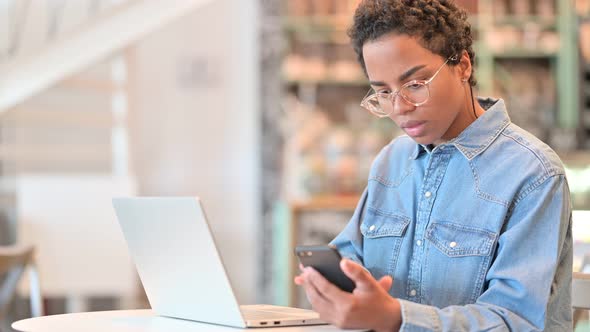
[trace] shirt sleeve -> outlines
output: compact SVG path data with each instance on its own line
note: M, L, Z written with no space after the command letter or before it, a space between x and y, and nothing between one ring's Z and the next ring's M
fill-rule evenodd
M363 259L363 237L359 230L366 206L366 203L368 195L368 189L366 188L363 193L352 217L350 221L344 229L330 244L336 246L342 256L358 263L364 266Z
M487 289L481 295L474 304L441 308L412 302L400 299L403 321L400 331L541 331L548 328L553 331L571 331L571 288L572 266L571 207L567 182L564 175L555 175L548 178L533 188L527 189L517 198L500 235L496 254L486 276ZM547 312L560 319L548 322Z

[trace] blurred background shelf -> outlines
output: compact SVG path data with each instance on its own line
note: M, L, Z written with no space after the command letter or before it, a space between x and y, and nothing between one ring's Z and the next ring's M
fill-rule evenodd
M362 79L342 80L325 78L325 79L314 80L296 79L285 79L286 84L291 85L318 85L339 86L345 86L364 87L368 89L371 88L366 79Z
M494 18L494 24L499 25L508 25L515 26L524 27L528 25L534 25L543 29L555 29L557 26L557 20L555 16L550 16L526 15L522 16L512 15L505 15Z
M514 58L518 59L539 58L556 58L560 55L556 52L552 51L543 51L520 49L512 49L507 51L499 52L492 52L490 55L497 59L509 59Z
M585 68L582 45L577 40L586 6L581 0L541 0L537 1L519 0L462 0L456 2L468 10L475 36L476 65L479 95L505 98L513 122L531 132L557 150L565 152L583 149L590 144L590 129L585 111L589 107L584 99L590 85L582 74L576 81L581 68ZM298 141L298 137L287 137L295 142L296 149L287 149L286 154L297 154L293 158L304 164L308 158L314 159L306 167L288 175L293 177L306 172L311 178L328 174L328 159L340 158L333 150L339 150L342 158L353 156L359 132L372 130L383 145L401 132L393 124L376 125L358 105L369 87L346 35L357 1L326 1L284 0L286 10L283 21L287 45L283 65L284 86L289 102L284 105L287 116L303 126L294 131L329 131L338 127L341 135L331 141L328 134L318 134L311 143ZM364 173L358 172L357 191L362 190ZM314 195L318 193L299 190L299 195ZM359 158L347 161L360 168ZM298 191L286 188L287 197ZM312 118L323 124L313 127ZM372 153L379 152L374 143ZM579 35L581 41L586 35Z
M293 253L293 248L297 245L311 245L326 244L331 241L335 233L344 227L352 215L360 197L354 194L319 195L302 200L277 203L275 210L277 223L275 227L275 237L273 241L273 245L275 272L275 301L280 304L306 308L310 307L305 295L293 282L293 278L298 272L298 262Z

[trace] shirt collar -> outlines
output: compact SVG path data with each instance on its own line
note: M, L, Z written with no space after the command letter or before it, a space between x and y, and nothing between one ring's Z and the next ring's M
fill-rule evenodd
M415 150L414 151L410 158L412 159L416 159L424 152L428 152L429 154L432 150L433 149L429 146L421 144L416 144Z
M462 132L459 136L444 144L447 145L454 145L469 161L487 149L498 136L510 123L510 119L506 109L505 103L502 99L482 98L478 98L478 102L487 111L482 115ZM432 150L429 146L425 146L421 144L417 144L411 158L414 159L418 158L422 152L431 152Z

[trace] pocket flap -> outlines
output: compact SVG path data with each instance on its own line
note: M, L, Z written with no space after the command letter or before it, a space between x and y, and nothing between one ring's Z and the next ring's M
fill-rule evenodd
M391 236L402 236L410 222L410 218L401 215L383 212L374 208L368 207L363 218L363 222L360 227L361 233L368 238L375 238Z
M486 256L490 255L494 246L497 237L496 233L486 230L450 223L433 222L427 229L426 238L431 242L442 252L446 255L451 257L472 256Z

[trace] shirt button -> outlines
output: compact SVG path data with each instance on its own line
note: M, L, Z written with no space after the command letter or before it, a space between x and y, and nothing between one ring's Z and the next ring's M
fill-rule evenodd
M457 243L453 241L454 242L452 242L448 245L452 248L456 247Z
M440 148L439 146L440 150L444 150L445 146L440 146Z
M412 297L416 296L416 292L417 293L415 289L412 289L410 292L410 296L412 296Z
M430 191L428 191L425 193L425 197L428 198L432 196L430 195L432 195Z
M377 227L375 225L371 225L369 228L370 231L372 231Z
M422 245L422 241L421 240L417 240L416 242L417 246L421 246Z

